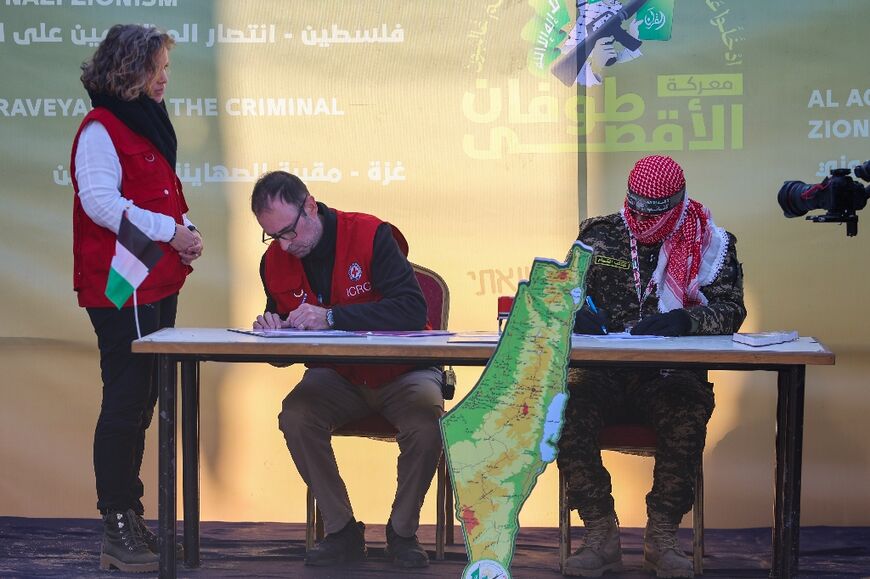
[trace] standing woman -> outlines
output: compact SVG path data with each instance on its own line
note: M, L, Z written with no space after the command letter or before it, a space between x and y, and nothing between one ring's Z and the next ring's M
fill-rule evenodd
M93 110L84 118L73 142L71 164L75 192L73 218L74 285L80 306L86 308L98 339L102 381L102 405L94 436L94 463L98 507L105 523L99 567L106 569L113 567L129 572L149 572L158 570L157 537L143 524L143 484L139 476L147 431L158 395L154 355L131 354L131 344L138 336L132 299L118 310L104 294L122 215L161 247L163 256L138 288L138 321L142 336L175 324L178 293L191 269L190 264L202 254L202 238L189 219L180 181L175 173L177 140L163 100L169 76L169 51L175 43L167 33L155 28L136 25L116 25L111 28L91 59L83 64L81 80L92 101Z

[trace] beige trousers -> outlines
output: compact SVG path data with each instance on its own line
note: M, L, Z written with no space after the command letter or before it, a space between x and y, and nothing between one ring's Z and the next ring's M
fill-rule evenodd
M397 467L397 488L390 517L394 530L401 536L411 536L417 531L421 506L435 472L442 449L439 419L444 407L441 391L441 371L433 368L412 371L377 389L353 385L332 369L314 368L307 370L299 383L284 400L278 420L292 458L302 478L311 489L323 515L325 533L339 532L354 516L345 484L340 476L331 442L332 432L337 428L374 412L380 413L398 429L397 441L400 451ZM365 473L372 476L372 484L377 484L382 473Z

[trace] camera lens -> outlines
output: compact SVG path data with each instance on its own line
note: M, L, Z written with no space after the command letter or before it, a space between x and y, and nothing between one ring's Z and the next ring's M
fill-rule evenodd
M812 188L812 186L800 181L785 181L778 193L777 200L784 213L785 217L791 218L803 216L810 210L817 208L813 203L813 198L807 199L803 198L803 194Z

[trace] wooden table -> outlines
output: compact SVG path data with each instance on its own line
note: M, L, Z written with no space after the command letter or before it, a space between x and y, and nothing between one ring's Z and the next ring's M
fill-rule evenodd
M175 542L177 464L176 460L177 364L181 366L184 523L185 564L190 567L199 566L199 363L205 361L228 362L288 362L397 363L485 366L495 350L496 343L450 343L446 336L405 338L385 337L287 339L263 338L215 328L167 328L133 342L133 352L157 354L159 389L159 482L158 497L160 553L160 577L176 577ZM600 340L588 337L574 337L571 353L571 366L616 366L694 368L712 370L777 371L778 400L776 418L773 548L771 578L786 578L798 574L801 463L806 365L834 365L835 355L811 337L767 348L754 348L733 343L728 335L644 340Z

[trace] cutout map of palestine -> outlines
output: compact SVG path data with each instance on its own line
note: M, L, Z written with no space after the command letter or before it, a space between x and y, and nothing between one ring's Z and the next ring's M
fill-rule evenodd
M474 388L462 401L440 420L450 473L455 493L456 514L462 525L469 561L463 572L463 579L508 579L518 529L518 514L547 464L555 460L567 395L565 389L574 315L582 304L585 292L585 278L592 254L589 248L578 242L572 246L566 263L538 258L534 260L529 281L520 284L507 324L494 353Z

